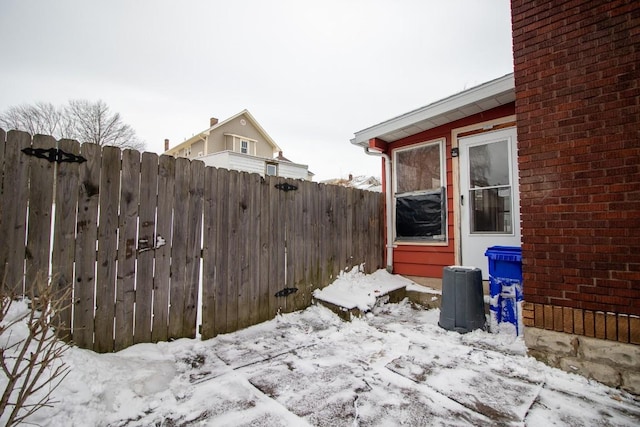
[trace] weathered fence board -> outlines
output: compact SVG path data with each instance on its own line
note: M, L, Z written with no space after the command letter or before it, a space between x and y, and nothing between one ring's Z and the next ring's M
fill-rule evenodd
M259 323L260 311L260 262L261 258L260 235L261 216L260 213L263 209L261 194L261 177L256 174L250 174L247 178L247 182L249 194L248 200L249 222L247 230L249 238L247 244L247 257L248 263L247 280L249 297L248 295L250 309L248 319L248 324L253 325Z
M229 171L220 168L217 172L217 187L215 191L217 210L217 217L213 213L209 221L213 222L215 217L216 241L215 249L211 251L215 253L215 272L213 280L203 282L203 294L208 282L213 288L214 300L213 313L209 312L203 312L203 318L208 317L213 319L213 329L214 335L229 332L230 330L227 325L227 295L229 291L228 270L227 265L230 251L229 242L229 201L227 196L229 189ZM216 177L216 174L212 174L211 177Z
M238 205L237 209L238 221L236 231L236 255L238 259L237 267L238 281L237 279L238 299L238 321L237 326L240 330L250 325L251 303L251 295L249 284L250 247L253 243L249 228L251 222L250 195L250 191L247 178L248 173L238 174Z
M50 262L49 258L50 250L53 194L54 164L35 157L30 157L29 172L29 197L27 241L26 254L26 267L25 286L32 289L34 296L38 296L38 288L34 285L39 274L43 280L48 273ZM47 149L58 144L52 136L34 135L32 149Z
M310 305L313 297L313 291L323 286L320 280L320 241L321 237L319 233L320 227L319 221L320 215L318 208L318 197L317 199L318 189L322 186L309 183L309 188L306 194L309 212L307 216L307 228L309 237L305 243L310 248L307 252L307 264L306 274L307 286L312 287L308 291L305 300L305 305Z
M287 308L293 312L304 306L303 302L305 290L303 285L304 279L304 264L306 260L306 255L304 245L304 236L305 234L304 225L305 216L304 211L305 207L304 188L304 182L298 183L298 190L290 192L287 196L291 196L293 205L292 214L292 218L288 218L288 223L292 223L291 230L291 235L289 239L290 247L289 255L293 266L292 272L292 276L289 280L289 286L299 289L292 295L291 302L291 306Z
M354 266L353 251L353 239L352 237L355 231L356 222L355 219L358 215L354 215L356 208L354 197L355 190L351 188L348 188L346 194L346 202L344 207L346 211L345 232L344 251L344 263L346 269L350 269ZM342 271L345 268L341 268Z
M55 224L53 231L52 272L54 273L51 285L55 287L56 295L65 296L61 311L55 320L59 336L67 340L71 340L73 294L70 290L73 286L75 250L76 217L77 213L79 164L75 162L66 162L58 164L55 185L55 212L54 216ZM76 141L63 139L58 142L58 148L68 153L75 155L80 154L80 146Z
M240 220L240 173L229 173L228 209L229 213L228 240L227 278L226 311L226 319L227 331L232 331L238 329L238 299L241 288L239 282L240 275L239 272L241 260L239 253L241 249L240 245L246 244L246 241L241 241L238 235L238 231Z
M105 147L102 153L100 189L98 237L96 288L96 305L94 321L95 327L94 349L98 352L106 352L113 351L114 318L115 314L115 291L118 218L120 183L120 150L115 147Z
M328 186L322 185L317 188L316 202L316 221L318 225L318 286L321 287L323 283L329 283L329 279L326 268L327 260L327 248L329 243L325 237L328 230L327 226L328 216L326 212L328 208L327 197L327 190Z
M383 194L373 193L372 197L368 197L369 203L369 208L367 212L368 217L368 226L366 235L373 238L367 248L375 248L367 251L366 264L368 266L377 266L377 268L383 267L383 262L382 262L385 244L384 237L385 212L384 211L384 198Z
M5 151L6 141L6 132L2 129L0 129L0 202L3 201L3 186L4 164ZM2 215L3 207L2 203L0 203L0 222L2 219ZM1 227L1 221L0 224ZM1 281L1 276L0 279Z
M140 176L141 183L140 194L140 203L137 250L136 285L134 343L150 342L151 338L154 252L156 245L156 216L157 194L158 164L158 156L152 153L143 153Z
M94 310L96 262L97 224L100 178L101 151L100 146L92 144L84 144L81 148L81 155L87 160L80 165L79 174L77 229L76 234L76 278L74 282L73 341L82 348L93 349L94 331Z
M155 272L154 279L152 337L153 342L168 340L169 306L171 279L171 263L172 229L174 210L174 189L176 160L169 156L160 156L158 168L157 222L156 227Z
M201 335L205 339L267 320L278 314L305 308L311 303L313 291L332 282L342 270L364 263L368 272L382 266L381 195L373 193L288 179L205 167L201 162L95 145L41 136L32 139L27 133L0 131L0 269L17 294L38 274L52 272L51 283L59 293L70 289L68 300L70 307L60 312L54 321L78 346L102 352L121 350L133 344L197 336L198 309L202 312ZM54 162L22 153L22 148L56 148L85 157L84 163ZM287 192L277 187L283 184L294 185Z
M280 222L281 228L284 233L285 250L284 265L284 276L281 286L285 289L294 289L294 284L293 280L294 276L295 262L297 256L294 252L294 230L296 214L295 213L295 200L293 191L283 191L279 193L280 205ZM279 298L281 302L280 311L284 313L292 312L295 298L295 292ZM281 184L284 184L287 180L280 178Z
M218 169L214 168L206 168L205 173L203 211L203 282L211 283L211 286L203 286L202 291L202 312L209 315L203 316L201 334L204 340L215 336L216 269L217 227L215 214L218 210L217 187L217 173Z
M268 252L271 259L267 280L269 289L268 293L269 309L269 315L274 316L279 313L281 305L282 298L276 297L276 293L285 287L284 274L285 276L284 259L284 255L285 248L281 245L284 240L284 229L280 211L281 205L279 197L283 193L275 187L284 181L276 177L267 177L266 181L268 186L270 225L268 248Z
M186 159L180 158L176 160L174 192L174 203L173 234L171 260L171 278L168 338L173 339L181 338L183 327L183 310L185 298L186 266L188 226L188 208L189 196L190 162Z
M183 312L183 324L182 337L194 338L196 336L198 301L198 290L200 282L200 269L203 204L205 167L203 162L197 161L191 163L191 174L190 178L188 212L187 243L187 252L185 286Z
M348 196L347 191L340 191L340 189L336 189L336 201L335 205L336 215L335 219L337 227L338 240L339 242L337 250L337 255L336 257L337 261L334 267L334 277L338 276L340 272L347 268L347 252L346 248L347 246L346 241L348 238L349 227L347 225L347 200Z
M115 318L115 326L116 332L114 345L116 351L126 348L133 344L134 311L135 301L135 283L137 251L138 210L140 191L140 152L133 150L124 150L122 154L122 177L120 193L119 231L118 250L118 267L116 285Z
M0 262L2 277L10 291L20 295L23 291L24 278L23 280L25 249L26 217L28 198L28 188L29 158L20 150L30 147L31 139L29 135L23 132L11 131L7 135L5 151L2 219L0 223L4 243L0 247Z
M260 210L259 208L260 221L258 234L259 254L259 264L258 275L256 285L258 289L259 310L257 322L262 322L270 319L273 317L270 310L270 284L269 280L271 257L270 232L271 226L271 219L269 206L270 176L260 180Z

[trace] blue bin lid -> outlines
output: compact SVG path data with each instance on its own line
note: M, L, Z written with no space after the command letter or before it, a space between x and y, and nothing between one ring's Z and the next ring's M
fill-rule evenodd
M504 246L493 246L486 249L485 255L489 258L494 260L507 261L522 261L522 251L520 247Z

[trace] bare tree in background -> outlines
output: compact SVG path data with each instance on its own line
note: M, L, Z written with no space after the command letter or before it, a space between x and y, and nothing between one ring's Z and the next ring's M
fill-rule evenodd
M10 129L16 129L25 131L33 135L38 133L52 135L61 138L67 138L70 134L62 109L56 107L50 103L42 103L41 102L31 105L24 105L12 107L0 115L0 126Z
M144 145L137 137L132 127L122 121L119 113L112 113L106 103L100 100L94 103L84 100L70 100L65 109L65 115L71 124L73 131L74 139L84 142L88 142L125 148L143 149Z
M58 139L66 138L77 140L82 143L86 142L140 150L144 149L144 142L139 139L131 126L123 122L119 113L112 113L106 103L101 100L94 102L83 100L70 100L64 107L57 107L50 103L38 103L31 105L24 105L11 107L4 112L0 113L0 127L10 130L15 129L28 132L33 135L38 134L51 135Z

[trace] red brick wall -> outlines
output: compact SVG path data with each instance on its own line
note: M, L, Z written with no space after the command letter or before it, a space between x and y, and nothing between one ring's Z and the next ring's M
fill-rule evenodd
M540 2L527 0L512 0L512 15L520 178L525 299L528 303L590 311L640 315L640 1L581 0Z

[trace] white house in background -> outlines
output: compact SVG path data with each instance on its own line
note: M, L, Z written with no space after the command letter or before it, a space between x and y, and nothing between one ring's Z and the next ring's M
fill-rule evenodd
M219 122L217 118L210 118L209 128L197 134L176 146L169 149L169 140L165 139L165 155L201 160L208 166L259 174L263 176L278 176L296 179L311 180L313 175L308 169L307 165L294 163L283 157L281 149L266 132L250 113L246 109L223 121Z

